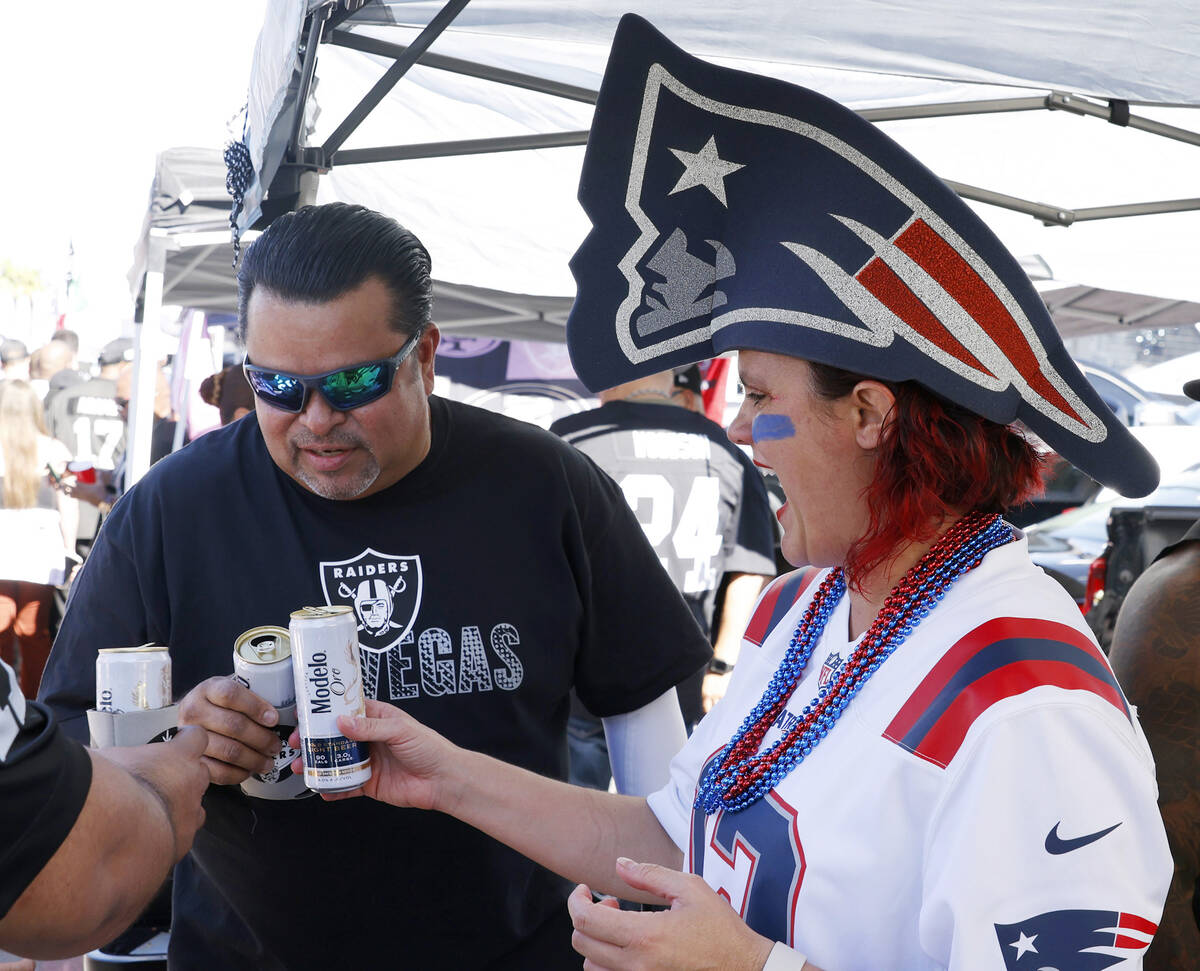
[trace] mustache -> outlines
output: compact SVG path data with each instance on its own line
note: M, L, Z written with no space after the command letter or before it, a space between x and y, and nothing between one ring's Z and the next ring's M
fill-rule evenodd
M301 434L293 437L290 444L297 449L312 449L351 448L360 447L364 444L358 437L351 434L337 434L321 437Z

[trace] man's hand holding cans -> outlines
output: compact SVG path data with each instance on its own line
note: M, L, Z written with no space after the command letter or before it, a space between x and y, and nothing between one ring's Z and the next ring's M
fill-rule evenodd
M280 739L274 730L278 715L274 706L230 676L217 676L200 683L187 694L179 704L179 725L197 725L207 730L208 738L202 761L207 766L212 783L225 785L242 783L252 773L270 773L281 747Z

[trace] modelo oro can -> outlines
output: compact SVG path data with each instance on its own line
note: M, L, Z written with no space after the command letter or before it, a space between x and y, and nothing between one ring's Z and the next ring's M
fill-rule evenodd
M307 787L319 792L335 792L358 788L372 776L367 744L349 739L339 732L335 721L339 715L362 716L365 712L355 616L349 606L336 605L325 607L304 607L292 613L289 625L297 711Z
M276 708L279 717L274 730L280 741L280 752L275 756L272 768L267 773L253 773L239 785L244 794L258 798L277 800L287 800L312 796L302 775L293 772L292 763L300 753L288 744L289 736L297 727L295 700L295 683L292 669L290 635L286 628L275 626L259 626L246 631L235 640L233 656L235 678Z
M170 706L172 699L171 659L167 647L151 644L136 647L99 649L96 664L96 710L114 713L159 709Z

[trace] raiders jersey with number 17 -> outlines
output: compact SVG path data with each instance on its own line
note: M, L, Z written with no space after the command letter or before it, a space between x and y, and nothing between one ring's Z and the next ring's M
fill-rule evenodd
M824 573L811 568L784 575L764 592L746 633L737 670L723 702L704 720L673 763L671 784L649 797L652 810L684 853L687 866L723 895L752 928L807 955L818 967L850 971L902 968L908 971L1093 971L1139 967L1160 916L1173 867L1158 809L1152 758L1135 716L1072 600L1029 560L1024 537L988 553L980 566L963 577L875 673L818 745L763 798L744 810L706 815L692 806L702 769L725 745L763 693ZM781 738L856 648L849 638L849 599L841 598L788 705L762 743L765 749Z

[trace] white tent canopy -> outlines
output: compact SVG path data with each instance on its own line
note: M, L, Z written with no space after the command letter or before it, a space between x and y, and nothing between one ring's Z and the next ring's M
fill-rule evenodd
M303 200L351 200L393 214L417 233L431 250L438 279L512 295L535 294L569 298L575 290L566 262L589 228L574 198L591 105L620 13L638 11L689 51L733 66L794 80L861 110L970 199L983 217L1015 254L1040 254L1058 280L1082 286L1200 301L1200 275L1193 270L1200 236L1200 57L1200 5L1195 0L1122 3L926 0L900 6L881 0L761 0L753 5L705 0L643 2L503 0L449 1L280 0L270 5L257 48L251 77L247 138L256 175L249 189L243 227ZM1113 205L1121 212L1180 210L1104 219ZM296 113L298 92L307 92L305 124ZM403 61L421 56L405 74Z

